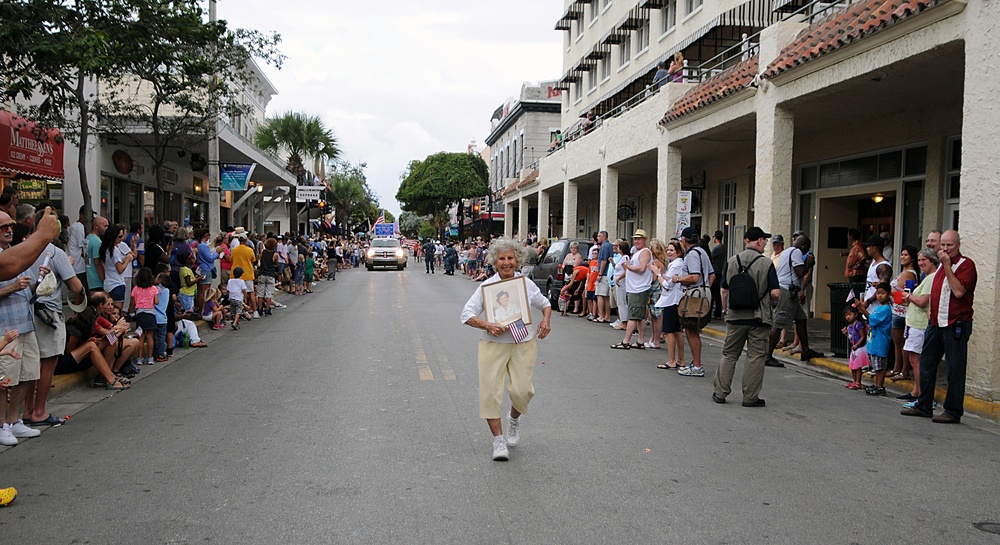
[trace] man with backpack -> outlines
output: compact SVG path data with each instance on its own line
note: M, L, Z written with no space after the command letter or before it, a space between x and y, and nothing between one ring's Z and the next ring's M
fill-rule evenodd
M728 260L726 272L720 282L723 307L727 330L722 357L714 379L714 391L711 398L717 403L725 403L730 392L736 364L745 346L747 346L747 362L743 370L743 407L762 407L766 402L758 396L763 384L765 362L768 357L769 332L772 321L772 303L778 300L781 293L776 270L770 259L765 258L762 254L770 235L758 227L751 227L744 235L746 249Z

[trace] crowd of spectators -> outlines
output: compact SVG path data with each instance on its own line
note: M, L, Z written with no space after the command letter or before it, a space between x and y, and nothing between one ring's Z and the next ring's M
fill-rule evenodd
M825 355L810 346L807 324L813 292L812 275L817 263L810 238L802 231L793 232L788 248L782 235L770 235L757 228L746 231L745 251L728 258L721 230L708 237L689 227L668 242L650 238L639 228L629 240L608 241L606 232L593 233L594 244L586 256L579 252L579 243L572 242L561 269L563 283L557 297L560 316L577 316L599 324L610 321L601 304L606 297L619 316L610 326L623 332L623 338L610 347L617 350L667 349L666 361L657 368L675 370L682 376L703 377L701 331L714 319L726 322L727 344L741 348L756 343L749 366L785 366L772 356L779 347L805 361ZM887 252L886 233L874 235L862 243L859 231L849 230L845 279L863 282L865 287L847 306L844 317L849 325L843 329L851 348L848 363L854 377L845 386L875 396L886 396L885 381L912 380L912 388L896 397L906 402L902 415L932 417L934 384L942 357L947 355L948 391L943 413L933 417L935 422L957 423L963 414L967 345L972 323L972 297L977 279L974 261L961 254L961 240L957 231L930 231L923 249L904 244L895 255ZM750 269L752 265L760 285L759 309L727 309L729 282L741 268ZM702 294L711 289L710 315L701 318L682 315L678 310L684 296L697 289ZM745 378L744 406L765 406L758 396L764 372L748 368ZM725 402L738 353L730 350L721 377L717 373L715 402ZM542 259L548 247L546 240L529 237L523 241ZM733 261L741 256L745 259L764 258L761 265ZM861 384L864 374L872 378L868 387ZM486 254L489 247L476 248L477 254ZM730 343L729 334L735 332L737 338Z
M56 217L51 206L20 204L16 191L5 192L5 210L0 210L0 321L4 330L0 342L0 445L11 446L40 434L38 427L60 425L66 422L45 408L55 375L96 369L92 386L117 391L131 389L131 380L146 366L169 361L176 347L207 347L198 332L199 320L215 330L272 314L272 310L286 307L274 298L278 289L296 297L310 294L315 282L332 279L335 271L361 265L365 256L359 241L324 235L308 238L290 233L258 235L238 226L215 236L206 229L188 229L171 220L145 229L142 224L116 225L99 215L85 222L86 209L81 207L77 221ZM13 501L6 490L0 491L0 503Z

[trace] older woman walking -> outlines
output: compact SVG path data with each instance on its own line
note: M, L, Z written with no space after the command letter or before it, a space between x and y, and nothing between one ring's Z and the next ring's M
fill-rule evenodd
M525 338L517 343L508 327L479 318L484 311L483 290L477 287L460 314L462 323L484 331L478 345L480 417L485 418L493 437L493 461L506 461L509 457L508 447L516 447L520 441L519 418L526 412L534 391L532 381L537 355L537 342L529 329ZM491 243L486 261L498 271L483 282L483 286L514 278L523 263L527 260L528 250L512 239L500 238ZM544 339L550 332L551 305L535 284L525 281L529 305L542 311L543 317L537 328L537 339ZM508 391L511 405L506 438L503 433L501 415L504 384L508 375L509 379Z

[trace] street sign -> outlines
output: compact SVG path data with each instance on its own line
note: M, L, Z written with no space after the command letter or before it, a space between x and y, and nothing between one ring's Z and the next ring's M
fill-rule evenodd
M321 193L324 188L321 186L296 186L296 202L302 203L310 201L317 201L321 200Z
M390 224L382 223L374 226L374 233L376 237L391 237L395 235L394 224Z

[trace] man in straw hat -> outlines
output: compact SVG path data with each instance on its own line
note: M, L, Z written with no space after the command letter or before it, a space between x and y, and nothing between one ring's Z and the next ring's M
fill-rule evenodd
M652 254L647 245L647 234L645 230L639 228L633 236L634 251L631 257L625 255L625 286L628 314L628 319L623 340L619 343L610 347L614 349L644 349L645 323L647 303L652 279L652 273L648 266L652 260ZM634 344L629 344L632 334L638 329L639 335L638 342Z

